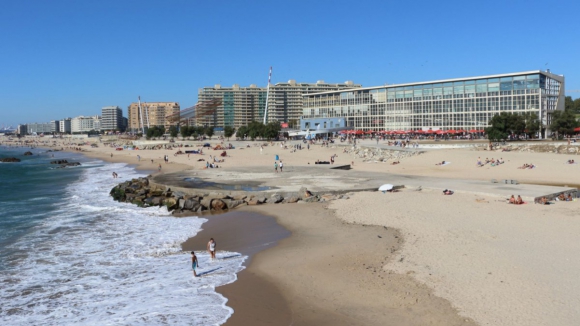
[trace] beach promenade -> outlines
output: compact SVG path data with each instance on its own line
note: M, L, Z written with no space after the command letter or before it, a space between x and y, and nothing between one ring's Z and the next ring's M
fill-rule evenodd
M277 143L260 142L264 147L255 146L258 142L231 142L237 149L228 150L224 162L216 169L204 169L210 155L219 155L222 151L204 149L204 155L175 155L176 149L119 151L101 144L96 148L83 146L85 154L110 161L125 162L155 173L152 180L172 187L193 188L191 180L195 178L213 182L264 187L260 192L292 192L303 186L316 193L335 192L344 193L346 198L325 203L247 206L241 210L272 216L292 234L277 245L255 255L239 280L218 290L231 300L235 313L227 324L240 325L294 324L304 325L573 325L580 317L580 287L577 282L580 260L576 258L580 245L576 238L580 231L580 201L567 202L555 201L553 205L534 204L532 199L575 189L578 184L579 165L565 162L578 156L550 153L486 151L471 148L419 150L421 154L401 158L397 165L356 156L349 145L339 144L323 147L316 145L293 152L291 142L286 150ZM351 165L352 170L332 170L329 165L314 165L315 160L328 160L335 154L335 165ZM249 226L219 236L226 237L258 237ZM404 186L398 193L383 193L371 190L385 183ZM477 167L476 161L501 157L502 165ZM528 204L510 206L505 199L512 195L521 195ZM274 172L274 159L276 155L284 162L284 172ZM369 148L377 147L373 140L358 145ZM451 189L456 192L451 196L442 195L441 189ZM535 169L518 169L522 164L535 164ZM441 161L451 162L445 166L435 165ZM264 286L269 291L251 291ZM502 180L516 180L518 184L506 183ZM165 155L169 155L169 163L162 162ZM213 190L225 193L231 189ZM219 223L212 230L219 232Z

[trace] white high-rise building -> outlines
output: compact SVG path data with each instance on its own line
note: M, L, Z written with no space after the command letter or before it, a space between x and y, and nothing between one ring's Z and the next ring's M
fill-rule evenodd
M64 119L59 121L59 132L61 133L70 134L71 132L71 122L72 118L66 118Z
M122 109L117 106L107 106L102 108L101 123L101 130L106 131L112 131L116 130L121 131L123 128L123 116Z
M76 117L71 119L71 133L85 133L91 131L101 131L101 119L99 115L87 117L83 116Z

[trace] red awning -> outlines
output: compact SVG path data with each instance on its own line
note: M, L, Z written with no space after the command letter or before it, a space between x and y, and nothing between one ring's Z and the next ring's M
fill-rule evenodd
M476 133L480 131L473 129L468 131L470 132L468 133Z
M441 134L445 134L446 132L442 130L438 130L437 129L436 134L441 135Z
M446 132L450 134L454 134L458 132L455 130L447 130Z
M576 132L580 132L580 127L578 127L573 130Z
M424 132L430 134L432 134L436 132L430 129Z
M456 133L465 133L466 131L461 129L456 131L458 132Z

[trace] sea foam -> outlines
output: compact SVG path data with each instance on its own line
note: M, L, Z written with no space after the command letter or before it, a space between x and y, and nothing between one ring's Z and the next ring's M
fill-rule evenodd
M118 182L140 176L129 166L122 164L102 164L91 162L79 181L69 185L65 196L55 202L56 210L31 231L9 246L14 255L9 260L9 268L0 272L0 323L6 325L55 325L72 324L95 325L144 325L167 324L212 325L224 323L234 311L226 305L227 299L215 292L215 287L233 282L247 257L234 252L219 252L215 262L211 262L206 252L199 252L198 279L192 276L190 254L182 252L180 245L184 240L197 234L205 220L197 217L177 218L170 216L166 209L137 207L129 204L114 202L107 192ZM112 179L112 171L118 172L120 178Z

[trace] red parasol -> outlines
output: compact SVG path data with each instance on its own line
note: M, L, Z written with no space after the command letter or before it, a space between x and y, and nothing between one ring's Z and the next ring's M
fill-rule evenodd
M455 134L458 132L455 130L447 130L446 132L450 134Z
M576 132L580 132L580 127L578 127L573 130Z
M430 134L436 133L435 132L435 131L431 129L428 130L424 132Z
M470 132L468 133L476 133L480 131L473 129L468 131Z
M464 133L467 131L460 129L456 131L458 132L456 133Z
M442 130L438 130L437 129L436 134L441 135L446 133L446 132Z

